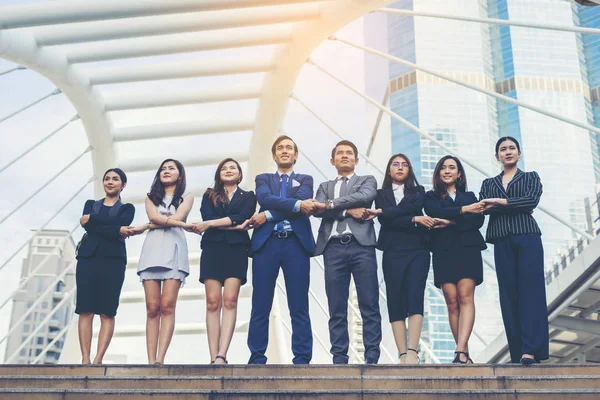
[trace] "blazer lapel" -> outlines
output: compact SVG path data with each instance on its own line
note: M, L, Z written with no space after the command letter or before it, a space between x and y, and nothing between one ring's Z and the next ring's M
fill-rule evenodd
M396 205L396 202L394 194L393 187L391 187L384 190L384 195L386 199L390 205Z
M357 184L358 181L360 177L356 174L354 174L350 179L348 182L348 193L351 193L352 191L352 187Z
M232 198L228 205L230 209L231 208L243 198L243 191L238 187L234 193Z
M517 169L517 171L515 175L509 183L508 182L507 189L507 193L508 191L512 185L524 177L526 175L519 169Z
M327 182L327 191L329 201L334 199L334 191L337 180L332 180Z
M273 195L280 196L280 186L279 177L277 173L275 173L271 175L271 192Z
M492 180L493 182L497 187L502 195L505 195L506 192L505 191L502 182L502 174L495 176Z

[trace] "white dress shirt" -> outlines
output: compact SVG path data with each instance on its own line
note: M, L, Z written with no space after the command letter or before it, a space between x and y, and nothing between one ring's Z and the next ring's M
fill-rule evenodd
M398 185L393 183L392 186L393 191L395 200L397 205L401 202L404 196L404 184Z
M343 181L342 176L338 176L334 188L334 200L340 197L341 184ZM338 235L337 230L338 220L335 220L331 232L330 239ZM349 224L346 224L346 228L342 234L352 234ZM350 188L349 181L354 175L354 173L345 177L349 178L347 183L349 191ZM346 215L346 210L341 213L344 218Z

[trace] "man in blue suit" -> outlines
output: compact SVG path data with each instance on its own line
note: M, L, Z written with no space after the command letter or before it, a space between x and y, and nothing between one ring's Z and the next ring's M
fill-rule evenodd
M280 268L283 270L287 294L287 299L292 325L292 348L294 364L308 364L312 357L312 331L309 312L310 257L314 254L315 244L309 217L316 210L313 198L313 179L310 175L298 174L293 171L298 155L297 144L289 137L284 135L277 138L272 147L273 158L277 165L277 172L273 174L267 173L256 176L256 197L261 211L250 220L250 224L254 229L250 252L253 259L252 270L253 274L252 279L253 286L252 307L248 336L248 346L251 352L249 364L265 364L267 360L265 353L268 343L269 318L273 302L275 287Z

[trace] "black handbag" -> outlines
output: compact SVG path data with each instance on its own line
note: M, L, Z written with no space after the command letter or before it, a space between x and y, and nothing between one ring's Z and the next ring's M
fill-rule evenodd
M79 250L81 247L85 242L87 238L88 234L89 233L85 232L80 240L77 244L75 250L76 257L78 254Z

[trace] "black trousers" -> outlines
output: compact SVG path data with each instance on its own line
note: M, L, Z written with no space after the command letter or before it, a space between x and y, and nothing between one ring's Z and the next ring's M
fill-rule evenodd
M523 354L533 354L537 360L549 359L549 339L548 316L546 299L544 269L543 249L540 234L525 234L510 236L494 240L494 254L502 315L510 352L511 362L518 363Z

